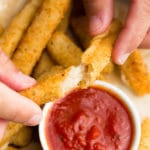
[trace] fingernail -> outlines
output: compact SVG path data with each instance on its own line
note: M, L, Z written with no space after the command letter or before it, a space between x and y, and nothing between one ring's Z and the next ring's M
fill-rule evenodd
M90 18L90 22L89 26L90 30L90 34L95 35L99 34L101 30L101 21L99 17L97 16L91 16Z
M38 115L35 115L28 120L27 124L33 126L38 125L40 123L41 119L41 115L37 114Z
M125 64L124 63L127 59L129 57L130 53L126 53L126 54L121 55L118 61L118 64L123 65L121 64Z
M19 79L20 77L20 81L23 85L24 86L31 86L35 84L36 82L37 81L33 78L26 75L19 71L18 76Z

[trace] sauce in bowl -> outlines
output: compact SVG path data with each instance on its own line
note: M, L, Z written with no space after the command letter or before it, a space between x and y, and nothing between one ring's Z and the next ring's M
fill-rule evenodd
M76 90L72 92L60 100L56 103L54 105L49 113L47 120L46 130L48 143L50 147L54 150L61 150L59 149L68 150L128 150L130 146L133 132L132 120L127 109L125 107L120 101L119 98L107 91L96 87L88 87L90 88Z
M85 89L76 89L64 97L60 99L53 103L48 103L44 108L44 118L40 125L40 137L44 150L106 150L137 150L140 138L140 122L136 112L133 107L131 102L127 97L120 94L117 94L120 90L114 88L105 86L103 86L108 84L101 82Z

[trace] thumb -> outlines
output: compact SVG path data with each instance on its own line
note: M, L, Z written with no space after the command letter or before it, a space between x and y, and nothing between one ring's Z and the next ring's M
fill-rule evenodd
M86 12L89 19L89 31L91 35L96 35L106 30L106 29L109 25L113 17L113 0L83 0Z

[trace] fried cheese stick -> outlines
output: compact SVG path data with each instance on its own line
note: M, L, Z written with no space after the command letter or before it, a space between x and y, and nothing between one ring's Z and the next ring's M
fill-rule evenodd
M43 0L30 0L20 12L18 15L16 15L10 24L5 30L1 36L0 37L0 46L5 53L10 57L11 57L18 44L22 37L25 31L31 22L35 15L35 13L41 4Z
M40 78L40 74L41 75L45 72L50 71L49 73L51 72L50 70L53 63L49 56L48 56L47 52L44 52L41 57L37 65L34 70L33 77L35 77L37 80L39 76ZM57 29L55 30L60 31L65 33L67 30L69 24L69 20L71 12L71 8L73 7L70 6L64 16L57 28Z
M55 72L52 76L51 72L49 75L48 73L44 75L38 80L38 84L28 89L22 91L19 93L31 99L36 103L39 105L42 105L50 101L52 101L63 96L66 92L67 91L73 88L78 86L78 84L82 78L81 69L78 67L70 67L66 69L65 69L58 71L57 74ZM70 84L69 82L70 80Z
M52 58L59 64L65 67L68 67L72 65L79 65L81 61L82 50L72 41L71 40L69 37L62 32L57 31L57 32L54 33L50 41L47 46L47 49Z
M85 49L89 46L92 39L92 38L88 33L88 21L86 17L84 16L80 16L82 17L75 18L74 17L71 21L72 28L75 34L80 41L80 42ZM118 25L119 24L117 20L114 20L111 26L110 27L110 28L100 35L99 38L102 38L107 36L110 31L109 30L111 30L111 32L116 32L112 30L116 30L116 29ZM104 74L111 73L114 69L114 64L111 60L101 73L101 75ZM100 39L99 40L100 42Z
M125 83L126 81L128 85L129 83L130 88L132 88L136 94L140 96L150 93L150 72L148 72L148 69L139 51L137 50L131 54L125 63L121 66L121 70L123 78L125 78Z
M69 6L71 1L69 0L44 0L44 1L39 11L36 16L31 25L28 29L26 34L25 34L18 47L12 59L14 63L23 73L27 74L31 74L32 70L36 63L39 59L41 55L41 54L55 29L60 22Z
M54 63L51 59L47 52L48 51L44 51L40 59L35 68L33 73L33 77L36 79L38 79L40 76L41 75L45 72L51 71L50 70L54 64Z
M138 150L150 150L150 141L149 143L150 139L150 119L148 118L146 118L142 123L142 130L141 134L142 132L140 143Z
M111 54L113 47L113 45L119 32L120 32L121 26L120 22L119 22L116 20L112 23L108 36L102 38L98 36L97 36L92 40L90 45L86 50L82 56L82 64L86 66L87 70L89 73L87 78L92 80L90 81L92 82L98 77L100 73L106 66L110 62L111 58Z

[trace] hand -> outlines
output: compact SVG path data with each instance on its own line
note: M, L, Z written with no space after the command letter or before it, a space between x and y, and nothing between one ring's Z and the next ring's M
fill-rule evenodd
M150 48L150 0L131 0L131 5L129 9L128 13L124 26L115 43L113 52L112 53L112 57L113 61L117 64L123 64L128 57L137 47L146 48ZM108 26L110 24L113 17L114 7L114 1L112 0L83 0L89 21L89 28L91 35L96 35L104 31Z
M39 123L41 116L41 111L40 107L27 98L22 96L15 91L19 91L29 87L35 84L36 82L33 78L29 77L18 71L14 65L4 53L0 49L0 119L0 139L2 138L5 131L6 126L8 121L13 121L25 124L26 125L36 125Z

